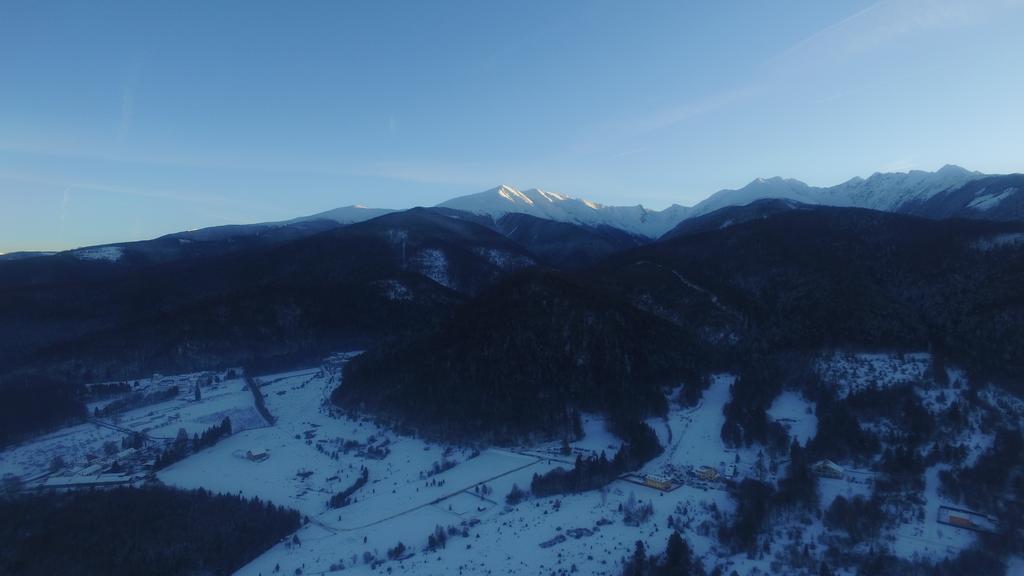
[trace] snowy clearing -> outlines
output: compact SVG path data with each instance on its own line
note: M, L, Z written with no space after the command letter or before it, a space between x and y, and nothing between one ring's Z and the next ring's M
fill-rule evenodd
M913 353L858 353L836 352L821 356L818 362L818 371L823 380L835 387L840 398L870 387L887 388L898 384L915 382L921 379L931 364L931 355L925 352Z

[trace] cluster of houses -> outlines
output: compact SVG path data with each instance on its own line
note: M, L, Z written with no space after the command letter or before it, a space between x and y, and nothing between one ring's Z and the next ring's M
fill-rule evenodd
M642 479L642 484L651 488L667 492L685 483L687 476L706 482L711 482L723 479L731 479L736 476L737 468L734 463L725 467L724 473L720 473L717 468L705 465L683 471L671 465L666 467L667 474L645 474ZM998 531L997 520L983 514L964 509L941 506L938 511L937 522L959 528L980 532L994 533ZM831 460L823 459L811 465L811 471L821 477L836 479L845 479L845 469Z
M737 466L729 463L722 472L716 467L704 465L695 468L691 467L684 469L670 465L666 467L666 474L646 474L643 478L643 485L663 491L669 491L680 485L686 483L688 479L694 479L704 482L712 482L724 479L731 480L737 475Z
M88 462L77 470L69 469L60 470L44 478L35 488L43 490L48 489L71 489L123 485L145 480L152 476L154 462L147 450L141 449L127 448L105 459L90 455Z
M192 389L196 387L206 387L211 385L221 377L218 373L211 371L200 372L175 376L165 376L158 373L154 373L150 381L155 384L160 388L167 388L171 386L177 386L183 389Z
M664 491L668 491L684 483L690 478L705 482L713 482L721 480L731 480L735 478L738 472L736 464L723 465L722 468L706 465L682 469L671 465L667 466L665 474L647 474L642 479L642 483L649 487ZM812 472L823 477L838 479L844 479L844 469L830 460L826 459L814 463L811 467Z

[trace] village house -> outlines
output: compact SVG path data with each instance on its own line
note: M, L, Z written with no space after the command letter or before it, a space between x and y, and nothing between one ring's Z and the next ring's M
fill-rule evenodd
M830 460L824 459L815 463L811 466L811 470L816 474L820 476L837 479L842 479L844 476L844 472L843 468Z

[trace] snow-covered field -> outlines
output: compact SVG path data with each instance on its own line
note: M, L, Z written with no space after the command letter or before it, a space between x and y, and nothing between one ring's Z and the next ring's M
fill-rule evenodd
M734 467L737 482L749 476L771 482L786 473L784 460L775 461L756 446L736 450L723 444L720 433L734 375L717 374L695 407L681 407L673 402L667 417L648 420L666 450L632 477L614 481L604 489L583 494L532 498L510 507L504 498L515 485L528 491L532 477L559 466L570 467L577 454L615 454L621 443L598 414L582 414L584 434L564 455L559 441L505 448L447 445L402 435L363 416L343 412L329 404L330 392L339 385L341 356L335 364L256 378L275 424L270 426L255 410L253 396L240 377L204 382L198 402L189 387L198 375L141 379L135 388L149 393L174 385L182 389L176 399L124 412L115 418L63 429L0 453L0 473L43 482L56 455L68 465L55 475L71 477L103 457L104 442L120 442L126 429L169 440L183 428L190 437L230 417L234 434L155 474L167 485L254 496L299 510L308 521L298 532L240 569L239 574L322 574L340 570L355 574L547 574L554 573L617 574L638 539L654 554L663 550L670 532L669 516L708 569L721 565L725 574L774 574L786 555L805 546L821 549L830 537L818 513L772 519L770 552L752 558L723 549L716 534L736 506L721 480L696 480L693 471L706 465L725 475ZM819 360L820 374L846 394L869 387L913 383L925 409L938 416L964 397L965 375L949 367L947 384L922 383L932 359L926 354L834 354ZM976 541L975 533L935 522L941 505L951 505L938 492L940 464L927 469L920 513L885 529L877 543L905 558L946 558ZM814 405L797 392L786 390L776 398L766 414L804 445L819 428ZM871 496L874 472L846 467L843 479L819 479L820 509L824 510L838 497ZM1024 414L1024 402L990 386L978 392L983 401L1008 414ZM974 423L957 440L969 444L972 459L992 442ZM369 479L343 508L329 508L328 499L352 485L366 468ZM653 516L639 525L627 525L622 509L650 502ZM675 479L673 489L664 492L642 484L646 474ZM440 528L448 537L445 547L427 549L428 537ZM398 558L388 558L388 551L401 542L406 549Z
M659 440L665 448L664 453L650 462L645 468L646 472L669 476L686 473L704 466L709 466L723 473L728 465L735 464L739 471L738 476L754 475L753 467L758 457L758 449L735 449L726 446L722 440L720 432L725 420L723 409L730 398L730 387L735 379L733 375L716 375L696 406L692 408L673 407L665 420L653 419L647 423L659 434Z
M68 475L103 460L113 460L104 454L104 443L114 442L120 451L122 438L126 436L117 427L145 434L157 440L174 438L180 429L184 429L190 437L220 423L225 416L230 418L233 430L238 431L267 425L254 408L251 393L245 389L243 379L232 379L212 383L201 388L202 398L197 402L188 383L192 381L189 374L173 379L167 379L163 384L146 379L139 380L138 391L155 392L172 385L179 386L179 394L171 400L130 410L111 418L99 418L95 421L62 429L0 452L0 476L11 474L28 481L48 475L51 464L58 455L65 463L65 468L56 472L55 476ZM90 404L88 410L110 403L106 401Z
M944 558L954 555L975 542L977 536L970 531L936 522L940 506L956 506L956 504L941 496L938 492L939 481L937 472L945 466L932 466L925 472L926 486L924 493L925 502L923 508L924 517L918 520L901 524L891 531L891 536L898 554L906 558L935 559Z
M767 412L770 418L783 424L789 433L790 437L795 439L802 445L806 445L808 441L817 434L817 418L814 412L814 404L807 401L801 394L790 391L783 391L775 400Z
M571 466L572 457L558 454L558 442L514 449L486 449L473 458L471 453L389 433L359 419L334 419L315 405L324 395L314 389L315 380L304 387L287 380L266 388L269 408L280 421L274 428L240 434L161 473L161 479L174 484L211 486L202 480L207 474L200 466L217 469L212 460L219 459L231 467L232 442L273 434L279 444L266 442L272 454L269 460L249 467L250 471L274 463L277 452L294 451L284 457L280 473L253 472L223 483L247 494L257 494L298 507L312 520L298 532L299 545L283 542L241 570L240 574L271 574L278 565L283 573L318 574L342 567L354 574L374 573L373 559L387 561L382 569L411 574L537 574L575 567L583 574L617 574L621 569L620 560L631 552L636 540L645 540L653 550L664 546L669 534L667 516L684 514L695 527L714 515L713 509L728 511L733 505L725 491L685 486L668 493L625 481L614 482L606 490L571 496L531 499L510 507L504 501L513 485L528 489L533 475L560 466ZM360 438L368 434L390 439L391 454L381 460L362 460L347 456L339 462L317 460L315 450L294 439L294 433L319 423L318 433ZM357 494L358 502L337 510L326 509L327 492L298 498L294 469L301 467L314 471L307 482L314 485L316 476L349 474L334 489L344 488L362 464L369 468L370 483ZM621 442L605 430L601 417L584 415L585 438L572 444L573 452L614 454ZM685 441L702 442L701 429L679 425L677 458L681 460L703 455L700 462L716 463L723 457L717 430L707 436L716 442L707 449L694 449ZM619 506L630 501L655 503L655 517L638 527L624 525ZM717 379L708 419L720 418L731 378ZM427 538L437 526L454 531L445 549L426 551ZM438 475L420 478L447 450L460 464ZM715 541L710 532L691 541L698 554L707 553ZM401 541L412 554L403 560L387 560L387 551ZM289 393L277 397L272 388L281 385ZM486 486L488 494L479 494L475 487ZM706 413L698 409L689 419Z

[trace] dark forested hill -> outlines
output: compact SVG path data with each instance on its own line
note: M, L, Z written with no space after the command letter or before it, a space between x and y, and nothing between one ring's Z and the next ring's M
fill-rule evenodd
M594 271L595 276L627 293L633 302L676 322L701 321L698 313L685 314L697 297L719 310L724 318L735 315L746 339L771 348L798 349L844 346L907 349L938 348L975 368L1006 375L1024 375L1024 277L1022 225L959 220L935 221L866 210L818 207L812 210L793 210L719 230L679 237L628 252L613 258ZM667 282L637 282L637 268L668 270L680 280L674 287Z
M560 273L533 270L520 273L460 306L440 331L374 348L347 365L344 383L335 393L334 400L342 405L382 412L420 429L458 435L482 432L509 439L526 432L560 433L572 426L572 410L597 410L624 417L662 412L666 407L662 387L697 382L696 363L702 351L696 339L685 330L636 309L615 296L595 291Z
M392 414L411 424L510 434L533 430L556 431L574 408L640 413L660 410L661 386L692 380L711 369L726 369L751 351L814 351L830 347L937 350L978 372L1021 380L1024 364L1024 225L962 220L938 221L859 209L763 204L702 216L704 226L652 244L630 248L624 235L517 215L495 223L453 211L413 209L279 243L226 253L127 265L48 256L0 265L0 386L24 396L37 382L64 393L85 382L133 377L155 371L178 372L251 363L313 363L332 350L370 346L368 353L351 365L349 381L336 400ZM65 397L54 404L66 415L79 412ZM564 272L543 271L544 263L560 265ZM602 258L598 264L578 270L578 263Z
M15 575L132 575L231 574L300 526L300 514L256 499L246 500L236 495L215 495L203 490L181 491L155 486L141 488L117 488L109 490L85 490L60 494L52 492L0 499L0 536L5 544L0 549L0 573Z
M798 202L793 200L768 198L754 201L749 204L740 206L729 206L710 213L683 220L671 230L664 234L659 240L663 241L685 235L718 230L753 220L768 218L777 214L793 210L814 210L814 206Z
M508 237L526 248L548 263L558 268L568 270L576 270L590 266L609 256L647 243L647 240L610 226L591 227L539 218L525 214L511 213L500 218L496 224L497 229Z
M113 280L123 275L136 272L141 268L181 260L213 257L280 245L340 227L337 222L326 220L316 220L285 225L256 224L252 225L231 225L170 234L149 240L102 245L56 253L5 259L0 259L0 289L84 281Z
M461 305L439 331L374 348L348 366L344 385L334 394L336 403L391 415L415 427L461 433L483 431L510 434L538 430L553 434L566 425L573 408L634 414L659 410L662 385L699 381L701 374L741 360L752 352L813 351L834 347L910 350L934 349L992 376L1020 376L1024 365L1024 295L1016 288L1024 283L1024 253L1012 241L1024 226L973 221L934 221L866 210L816 207L803 210L788 209L736 225L688 235L626 251L579 275L534 271L517 275Z
M380 335L428 328L445 316L451 305L491 284L507 272L535 263L533 257L518 245L486 227L421 210L412 210L325 232L286 243L215 256L180 259L156 265L129 267L104 262L110 270L97 272L85 262L53 260L60 269L30 285L6 285L0 293L0 374L43 370L52 376L82 380L128 377L155 370L180 371L243 363L258 357L304 354L313 359L327 350L366 341ZM48 257L10 264L29 264L57 257Z

